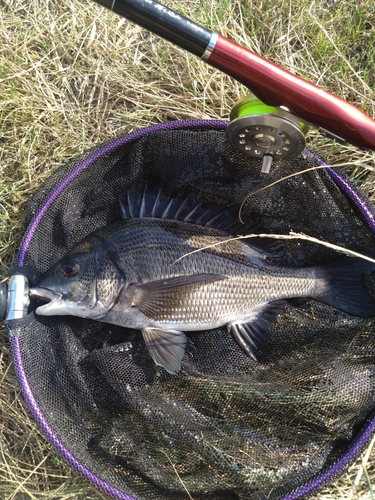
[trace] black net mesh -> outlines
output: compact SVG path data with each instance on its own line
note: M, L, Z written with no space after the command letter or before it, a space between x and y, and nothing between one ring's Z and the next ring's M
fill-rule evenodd
M39 317L32 314L22 320L7 323L13 335L19 335L26 376L45 419L65 446L79 462L115 488L139 499L277 499L310 480L321 470L333 464L343 453L374 408L375 398L374 374L375 356L374 321L354 317L309 299L292 299L288 304L260 347L258 364L247 356L225 328L188 333L197 349L194 355L185 356L180 374L170 375L151 360L139 331L72 317ZM49 207L34 233L21 270L33 283L77 242L97 228L121 219L119 199L124 199L128 190L141 191L145 185L163 186L165 193L182 198L189 194L201 201L215 202L236 212L248 194L257 191L244 204L242 216L273 233L288 234L291 229L370 255L374 250L374 238L359 214L324 170L315 170L288 179L265 190L260 189L280 178L318 164L315 156L305 151L296 161L275 163L269 176L261 176L259 162L245 157L226 142L224 132L201 126L184 130L161 130L122 145L95 161L69 184ZM310 242L291 240L286 242L282 265L296 266L324 263L338 258L334 251ZM59 183L83 160L84 156L62 168L37 192L28 205L27 224ZM374 287L368 279L370 292Z

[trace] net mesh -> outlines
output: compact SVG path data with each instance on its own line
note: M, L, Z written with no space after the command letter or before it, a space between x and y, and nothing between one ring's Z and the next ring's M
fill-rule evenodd
M25 319L8 322L8 330L19 338L25 375L43 417L66 449L87 469L117 490L140 500L199 498L219 500L278 499L310 481L320 472L333 465L346 450L375 407L374 369L375 361L374 321L354 317L309 299L291 299L259 349L259 363L248 357L224 328L187 334L197 348L194 355L186 354L179 375L170 375L152 362L139 331L72 317L38 317L31 313ZM146 186L162 186L167 195L184 197L189 194L199 200L217 203L237 213L243 201L242 218L253 221L271 233L288 234L291 229L371 256L374 250L374 237L360 215L324 169L310 171L261 190L280 178L319 164L316 156L306 151L295 161L275 162L268 176L261 176L259 163L237 152L226 142L224 132L201 125L179 130L158 130L109 148L101 147L63 166L33 197L28 204L26 226L34 226L27 249L13 271L25 273L33 284L78 241L96 229L121 219L119 199L124 199L128 190L140 191ZM282 265L297 266L317 264L337 260L337 252L307 241L289 240L284 242L285 250ZM370 278L366 284L372 294L375 289ZM56 189L70 177L63 189ZM44 216L34 220L42 210Z

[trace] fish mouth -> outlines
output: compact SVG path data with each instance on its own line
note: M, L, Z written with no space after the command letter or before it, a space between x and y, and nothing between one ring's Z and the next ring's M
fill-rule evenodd
M46 316L55 315L70 314L69 307L69 302L64 300L63 293L44 288L37 287L29 289L29 292L31 296L42 301L46 301L47 303L37 307L35 311L38 315L42 315Z
M36 308L35 313L42 316L52 316L65 315L76 316L84 318L88 318L97 319L101 318L106 311L94 311L92 307L88 307L87 305L69 300L66 294L46 288L38 287L34 287L29 290L29 294L33 297L46 303Z

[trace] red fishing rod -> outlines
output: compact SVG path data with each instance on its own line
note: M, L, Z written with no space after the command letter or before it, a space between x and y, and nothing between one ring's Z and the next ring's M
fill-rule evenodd
M284 158L296 156L305 146L304 136L309 125L317 126L322 134L343 143L348 142L362 149L375 150L375 121L353 104L297 76L223 36L211 31L153 0L94 0L99 4L190 52L249 88L255 94L241 102L233 109L227 135L230 140L248 154L255 157L263 158L263 171L268 171L273 158Z

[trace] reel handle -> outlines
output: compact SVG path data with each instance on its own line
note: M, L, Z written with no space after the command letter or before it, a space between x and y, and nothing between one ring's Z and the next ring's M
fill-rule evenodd
M348 142L362 149L375 150L375 121L353 104L299 77L219 34L212 32L170 9L153 0L94 0L99 4L166 39L180 47L198 56L212 66L220 70L249 88L260 99L266 104L272 106L285 107L305 122L320 128L323 134L340 142Z

